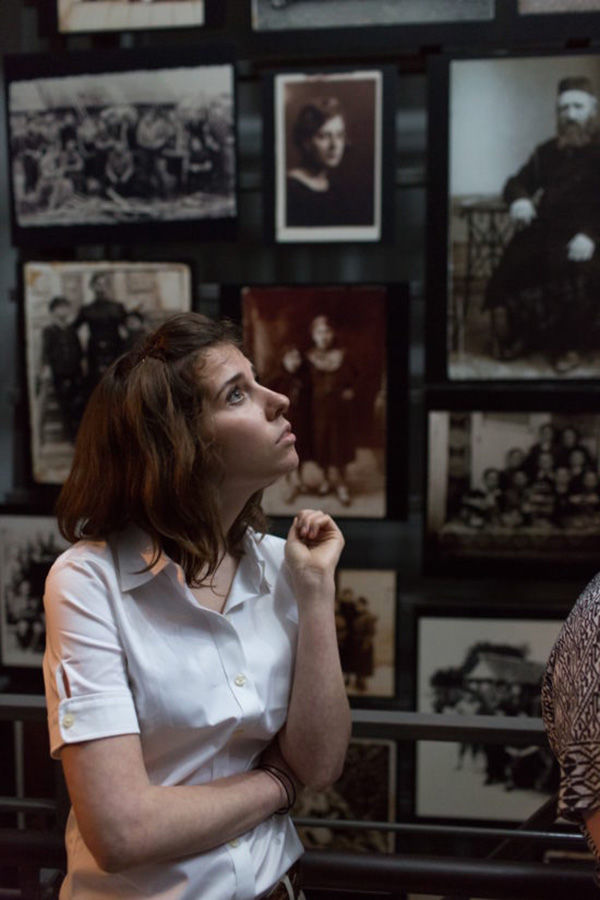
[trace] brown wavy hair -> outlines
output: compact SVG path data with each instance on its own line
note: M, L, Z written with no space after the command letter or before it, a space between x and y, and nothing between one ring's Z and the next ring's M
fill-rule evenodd
M182 313L169 318L137 347L114 362L93 391L79 427L71 470L58 497L56 512L60 531L71 543L80 539L103 540L134 522L151 536L154 548L153 566L163 550L182 567L189 584L197 584L214 574L224 549L240 557L242 539L248 526L264 532L267 524L260 504L262 491L252 495L227 534L223 533L218 512L218 494L222 466L203 413L204 394L201 373L207 350L226 343L242 349L237 328L228 320L216 321L197 313Z

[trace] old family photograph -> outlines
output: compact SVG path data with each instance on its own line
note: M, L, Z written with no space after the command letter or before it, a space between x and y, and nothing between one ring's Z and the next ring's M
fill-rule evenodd
M551 559L558 553L563 565L591 564L596 557L598 536L600 532L600 418L597 414L542 411L433 411L429 413L429 451L427 490L427 544L432 560L510 559L514 561L535 562Z
M197 65L109 72L11 80L8 90L10 155L15 220L19 228L52 228L166 222L233 219L236 214L236 178L233 67L228 65Z
M34 480L41 483L62 483L70 470L75 437L84 407L91 392L112 361L132 347L149 331L170 315L191 309L191 275L188 265L176 263L53 263L31 262L24 265L25 334L32 465Z

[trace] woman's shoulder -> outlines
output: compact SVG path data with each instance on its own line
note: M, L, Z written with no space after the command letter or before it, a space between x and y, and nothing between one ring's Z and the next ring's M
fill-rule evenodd
M55 559L49 570L48 578L54 578L62 574L71 571L83 576L87 571L91 573L100 569L114 569L114 562L112 553L107 541L96 541L81 539L70 546Z

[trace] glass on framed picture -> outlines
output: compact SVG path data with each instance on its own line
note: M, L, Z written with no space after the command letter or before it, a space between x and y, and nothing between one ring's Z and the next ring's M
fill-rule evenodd
M41 667L45 644L45 619L43 605L44 584L48 572L55 559L69 546L60 534L55 519L47 516L25 515L8 515L0 513L0 598L2 665L9 667Z
M146 334L171 315L191 309L191 273L188 265L174 262L32 262L25 263L23 273L27 375L33 479L40 483L62 483L69 471L77 429L88 398L104 372L117 357L138 345Z
M562 625L562 620L508 610L424 610L417 620L417 712L443 714L525 716L539 717L541 682L549 654ZM422 817L522 821L540 807L558 787L558 769L549 748L537 745L483 744L476 742L418 741L416 750L415 814Z
M396 590L396 573L392 570L362 570L345 568L337 570L336 611L336 625L342 668L348 694L357 698L374 697L393 697L395 692Z
M305 848L335 850L363 853L390 853L394 851L395 843L394 833L368 826L370 822L394 822L396 814L397 768L397 752L396 743L390 740L354 738L350 741L342 775L332 786L320 792L304 787L297 800L292 812L295 819L305 818L331 820L326 823L305 825L298 823L298 832ZM338 828L332 820L360 820L362 828Z

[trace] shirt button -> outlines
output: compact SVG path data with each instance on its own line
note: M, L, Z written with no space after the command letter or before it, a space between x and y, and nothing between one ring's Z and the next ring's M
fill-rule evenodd
M74 716L70 713L66 713L63 718L62 723L64 728L68 729L73 726L75 720Z
M240 842L236 839L234 839L228 843L231 848L235 848L238 847L239 843Z
M243 674L239 674L235 677L234 681L235 685L240 687L244 686L247 680L246 678Z

